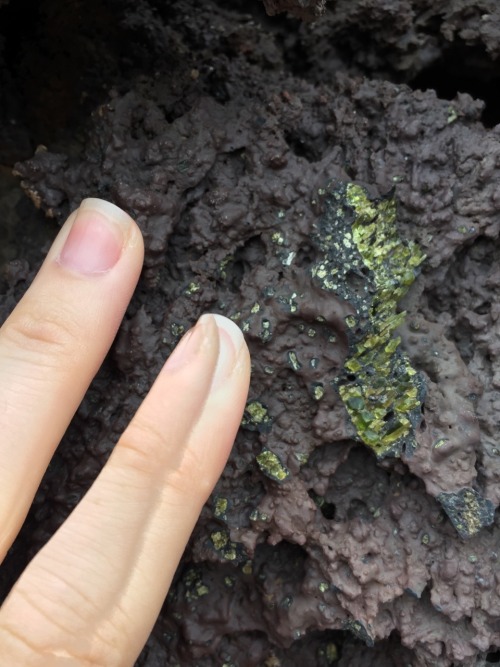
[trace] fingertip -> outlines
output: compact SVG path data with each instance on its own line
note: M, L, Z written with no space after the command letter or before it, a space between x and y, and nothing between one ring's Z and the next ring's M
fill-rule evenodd
M217 326L217 328L228 335L237 350L245 343L243 334L238 325L232 320L223 315L216 313L208 313L201 316L199 321L202 322L212 318Z
M78 210L81 212L84 211L95 211L112 221L125 227L128 227L133 220L130 215L117 205L101 198L90 197L82 200Z
M218 357L211 387L211 391L216 391L220 388L226 386L232 379L235 373L245 367L245 363L248 358L248 350L243 333L237 324L230 319L220 314L206 314L201 317L199 321L201 323L211 321L215 326L218 337Z
M121 266L120 273L124 270L128 275L138 277L144 260L144 242L142 232L135 220L124 210L109 201L97 198L87 198L82 201L79 207L72 212L64 223L51 248L44 264L44 268L54 264L60 269L65 269L75 276L88 277L106 274Z

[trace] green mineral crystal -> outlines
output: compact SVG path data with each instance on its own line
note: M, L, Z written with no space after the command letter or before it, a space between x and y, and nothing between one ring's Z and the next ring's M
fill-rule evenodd
M282 463L278 456L268 449L264 448L260 454L256 458L257 463L264 474L271 479L278 482L283 482L290 474L288 470Z
M400 338L393 334L405 317L405 312L397 312L398 303L414 280L425 256L414 242L404 240L399 237L396 226L396 206L393 198L370 199L365 189L357 184L332 184L326 194L324 215L319 219L315 240L323 254L312 269L313 277L323 289L334 293L350 304L353 312L345 318L350 350L343 372L336 382L336 386L356 430L357 437L381 457L390 454L398 454L404 445L408 450L414 447L414 428L420 418L420 411L424 390L423 379L412 367L406 354L399 349Z
M455 528L462 538L469 538L475 536L483 527L491 525L494 521L495 507L491 501L482 497L477 491L469 487L465 487L455 492L448 493L442 492L437 497Z
M263 432L267 432L271 429L272 423L272 419L269 414L266 406L258 400L248 401L245 407L244 414L242 420L241 425L248 430Z

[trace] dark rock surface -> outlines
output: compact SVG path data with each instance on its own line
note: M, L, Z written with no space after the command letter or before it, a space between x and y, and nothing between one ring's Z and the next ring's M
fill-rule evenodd
M325 9L326 0L263 0L266 10L269 15L274 15L283 12L288 12L302 19L309 20L313 20L323 14Z
M484 81L493 82L500 37L497 3L468 3L376 2L331 2L325 15L311 25L245 14L247 3L236 3L232 10L180 1L108 4L94 21L105 35L106 12L117 12L111 39L98 47L107 57L101 75L92 70L94 48L83 44L79 61L88 66L78 84L96 108L90 120L86 107L56 96L66 118L82 117L76 142L33 117L22 118L31 141L49 145L15 166L27 195L50 219L60 221L87 195L105 196L132 212L144 231L147 253L143 277L112 351L82 405L43 482L25 528L4 567L3 592L32 553L40 547L85 492L182 332L208 309L232 316L244 330L254 360L250 399L234 451L211 501L205 508L162 614L137 665L257 666L342 665L469 667L495 663L500 640L500 529L492 511L500 504L499 375L500 126L490 127L498 109L461 92L450 100L406 86L436 61L441 68L449 48L476 48ZM380 459L359 442L334 385L350 349L345 321L353 306L313 280L312 269L322 257L316 234L325 216L324 197L331 181L362 183L375 199L394 191L400 237L418 242L428 257L403 303L408 315L400 330L402 345L427 386L414 452ZM0 317L7 315L35 268L25 263L8 264L0 300ZM7 75L30 72L30 55L21 64L7 51ZM130 36L128 57L120 57L120 36Z

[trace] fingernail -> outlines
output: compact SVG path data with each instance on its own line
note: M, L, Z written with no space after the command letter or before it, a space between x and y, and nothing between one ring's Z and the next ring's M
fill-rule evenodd
M200 351L210 340L207 335L212 326L210 322L212 317L216 325L219 342L219 353L211 385L212 390L218 388L229 378L235 366L244 341L243 334L237 325L226 317L215 314L206 314L201 316L196 325L184 335L168 359L164 367L165 371L169 372L190 363Z
M131 223L131 218L123 211L112 203L100 199L90 198L82 202L77 212L70 231L58 259L59 264L71 270L86 275L100 274L105 273L112 269L119 260Z
M235 367L241 349L244 344L244 338L241 330L233 321L219 314L212 314L211 317L213 317L217 326L219 338L219 353L217 363L212 382L212 389L215 389L223 385L230 377ZM200 317L201 323L207 315Z
M164 366L164 370L169 372L187 364L194 358L198 351L205 335L205 328L199 321L195 326L188 331L181 339L169 357Z

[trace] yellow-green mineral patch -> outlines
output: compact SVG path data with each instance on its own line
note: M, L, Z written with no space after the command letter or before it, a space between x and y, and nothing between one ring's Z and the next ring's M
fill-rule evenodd
M264 448L260 454L256 458L259 467L264 474L271 479L278 482L282 482L289 477L289 471L283 464L277 455L268 449Z
M211 533L210 539L214 547L225 560L232 561L241 562L244 556L244 553L241 545L230 540L229 532L221 530Z
M242 568L242 572L247 575L251 575L253 571L253 568L252 561L249 560L243 564Z
M224 531L216 531L211 534L211 540L214 546L217 550L221 550L229 543L229 538L228 534Z
M242 419L241 426L251 431L268 432L272 426L272 419L269 414L266 406L258 400L252 400L247 402Z
M190 602L194 602L206 595L210 592L209 588L205 584L202 579L199 571L194 569L189 569L183 579L185 590L185 598Z
M443 492L437 496L437 500L440 502L449 518L460 536L464 538L469 538L475 535L485 526L491 525L494 521L495 507L491 501L482 497L475 489L469 487L465 487L456 492L448 493Z
M185 290L185 294L188 295L192 295L200 291L201 287L202 286L198 283L194 282L190 282Z
M312 386L312 393L314 400L318 401L322 399L324 395L325 392L324 387L322 383L314 383Z
M287 357L288 363L293 370L298 372L301 368L301 364L297 356L297 353L293 350L289 351L288 350Z
M374 647L374 640L367 628L364 624L359 621L353 619L345 622L344 625L344 629L350 631L355 636L362 641L369 647Z
M325 653L328 664L332 664L337 661L338 661L339 657L339 655L337 647L334 643L331 642L327 644Z
M220 496L217 496L214 501L214 513L215 517L223 520L227 520L228 499Z
M312 269L313 277L323 289L334 292L353 307L353 312L346 317L346 331L350 345L350 354L345 362L344 371L335 384L346 407L359 439L371 448L380 457L390 454L399 454L403 446L410 450L415 446L414 429L421 416L420 410L424 391L423 379L412 367L408 358L399 348L400 338L393 335L404 319L406 313L397 311L398 303L414 280L425 257L419 247L413 242L401 239L396 228L396 205L393 197L376 200L370 199L365 189L356 184L331 184L325 200L325 212L317 226L316 240L323 255Z

